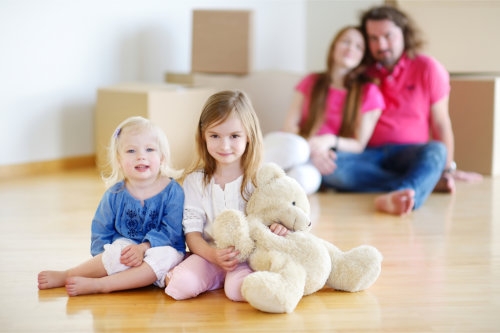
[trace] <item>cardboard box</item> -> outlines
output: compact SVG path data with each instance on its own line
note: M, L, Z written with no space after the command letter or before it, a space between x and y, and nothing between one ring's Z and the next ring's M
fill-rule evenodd
M450 73L500 73L500 44L492 41L498 40L497 33L500 29L500 0L485 0L481 1L471 0L436 0L432 1L412 0L398 0L394 1L399 8L408 14L418 26L426 40L424 52L431 55L440 61Z
M500 77L482 77L452 76L449 110L455 137L455 160L459 169L493 176L500 175Z
M194 145L196 129L202 108L207 99L214 91L208 88L188 88L177 85L134 83L125 83L99 89L97 95L97 103L95 111L95 134L96 164L100 170L105 170L107 161L107 149L111 135L120 122L131 116L142 116L151 120L165 131L170 144L172 166L179 169L187 167L195 156L195 149Z
M251 72L251 40L252 42L251 30L252 26L251 21L252 15L251 11L245 10L194 10L192 22L192 65L191 69L193 72L216 73L246 74Z

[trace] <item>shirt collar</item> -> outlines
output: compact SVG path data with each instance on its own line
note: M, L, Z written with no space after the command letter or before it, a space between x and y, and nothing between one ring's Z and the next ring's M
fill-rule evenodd
M411 59L408 57L406 52L404 52L396 64L391 72L385 67L380 63L376 63L375 68L378 73L379 73L380 77L393 76L391 77L397 78L407 65L410 63Z

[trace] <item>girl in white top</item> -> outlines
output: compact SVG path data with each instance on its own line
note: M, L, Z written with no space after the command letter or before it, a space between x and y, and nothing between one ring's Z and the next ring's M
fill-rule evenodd
M182 262L167 274L165 293L177 300L192 298L206 291L224 288L227 297L234 301L244 301L240 290L243 279L252 272L247 263L240 263L236 258L239 252L232 247L221 249L215 247L212 235L212 228L215 217L225 209L238 209L244 212L248 198L253 192L256 174L262 160L262 136L259 122L248 96L244 92L228 90L219 92L209 97L202 110L196 135L196 144L198 157L194 164L188 171L183 183L185 198L183 226L187 244L191 254ZM270 227L275 234L284 235L289 231L277 222Z

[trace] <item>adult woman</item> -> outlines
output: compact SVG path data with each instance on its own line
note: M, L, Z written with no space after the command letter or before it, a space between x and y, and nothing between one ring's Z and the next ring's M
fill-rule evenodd
M362 152L369 139L385 105L384 100L377 86L368 80L360 63L365 53L365 42L359 27L347 26L339 31L331 42L327 56L327 69L320 73L312 73L303 78L297 86L283 126L283 132L276 132L268 134L265 139L265 161L275 162L286 170L288 175L296 179L304 188L308 194L316 192L321 184L321 174L329 174L335 170L335 154L331 151Z

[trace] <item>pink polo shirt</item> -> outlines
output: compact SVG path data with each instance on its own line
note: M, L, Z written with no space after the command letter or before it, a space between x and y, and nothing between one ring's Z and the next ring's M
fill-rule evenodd
M326 103L327 110L325 112L325 118L323 123L318 130L316 134L338 134L341 126L343 109L344 104L347 94L346 90L331 87L329 90ZM364 113L378 109L383 110L385 106L383 97L380 91L376 85L371 83L363 85L361 112ZM304 101L302 109L301 123L305 122L309 113L309 107L311 92L314 84L317 78L318 74L310 74L297 84L296 89L304 95Z
M449 74L445 68L433 58L425 55L419 55L411 59L404 53L390 74L385 67L377 63L368 69L368 74L380 80L380 89L385 99L386 106L375 128L368 145L372 147L391 143L404 144L424 143L428 141L430 133L431 115L431 106L449 94L450 90Z

